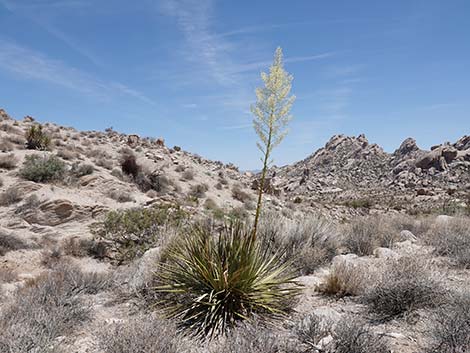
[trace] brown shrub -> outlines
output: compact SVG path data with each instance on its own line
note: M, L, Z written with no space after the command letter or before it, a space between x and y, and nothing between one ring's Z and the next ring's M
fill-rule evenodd
M10 154L0 155L0 168L9 170L13 169L17 167L18 160L13 153Z
M138 176L141 171L141 167L137 162L136 158L134 154L125 154L123 155L122 155L120 163L122 172L127 175L129 175L135 178Z
M244 191L240 185L234 185L232 189L232 197L237 200L244 203L252 200L252 196L248 193Z

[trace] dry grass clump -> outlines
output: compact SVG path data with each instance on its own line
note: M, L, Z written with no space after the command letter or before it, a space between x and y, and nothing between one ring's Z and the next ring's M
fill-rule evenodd
M240 185L234 185L232 189L232 197L237 200L244 203L252 200L252 196L248 193L244 191Z
M112 170L114 168L114 164L113 160L108 159L104 158L98 158L100 159L95 159L94 162L96 165L104 168L108 170Z
M311 350L312 348L317 347L320 340L332 333L331 332L332 323L329 319L322 318L314 314L307 314L299 318L299 319L295 324L293 328L293 332L297 340L307 347L307 352Z
M1 193L0 194L0 206L9 206L16 203L20 202L22 200L23 196L19 189L13 186L11 187L10 187L5 191Z
M70 149L70 146L65 147L67 148L62 148L57 151L57 156L65 160L66 160L70 161L75 159L78 158L78 153L75 151Z
M0 284L14 282L18 280L18 274L14 269L2 267L0 269ZM0 293L1 295L1 291Z
M280 336L279 332L275 332L264 326L256 320L250 324L241 325L229 333L225 339L212 347L208 350L211 353L291 353L302 352L296 348L296 342L287 339L287 337Z
M323 283L317 287L321 293L328 295L340 297L349 296L355 296L363 294L365 292L368 281L369 274L368 273L368 269L364 264L354 263L351 261L342 261L334 264L330 272Z
M5 140L0 141L0 151L3 152L9 152L14 150L14 145L9 140L3 139Z
M470 218L452 218L445 221L437 223L426 233L425 240L426 243L435 247L435 251L438 255L447 256L453 260L456 266L463 268L470 268Z
M377 315L379 319L386 320L402 316L417 309L437 306L445 300L446 291L436 273L429 264L410 257L404 257L391 262L384 270L383 274L376 284L372 286L364 296L364 301L372 312Z
M24 179L36 182L50 182L59 180L63 178L65 174L66 164L60 159L54 155L46 155L42 156L36 155L27 156L20 171L20 174Z
M189 181L194 179L194 171L191 169L185 169L181 177L181 180L185 181Z
M18 237L18 236L0 231L0 256L2 256L6 254L6 253L10 251L14 251L22 249L26 249L33 248L34 246L26 242Z
M377 216L370 216L356 219L346 226L343 241L344 246L351 252L360 256L371 255L376 247L391 247L392 244L399 239L399 231L393 228L388 220L383 217Z
M66 239L62 247L64 254L71 256L78 257L84 257L88 256L99 259L102 259L106 257L106 247L104 243L91 239L87 239L72 237Z
M24 199L23 203L18 206L15 210L15 214L24 214L31 210L35 209L36 208L40 205L41 201L40 200L36 194L32 194Z
M95 170L93 165L89 164L78 163L74 163L71 168L70 173L74 178L79 178L88 175L92 174Z
M17 167L18 160L13 153L11 153L9 154L1 155L0 158L0 168L9 170L13 169Z
M74 329L88 320L90 316L90 309L82 298L80 294L92 294L103 289L102 281L97 279L96 275L85 274L73 267L67 266L56 268L27 283L24 287L18 289L13 301L4 306L0 314L0 351L13 353L34 352L47 352L53 350L57 343L55 338L67 335Z
M337 230L336 225L321 217L315 216L301 220L291 220L281 216L276 213L266 213L261 219L258 232L258 236L262 239L264 243L277 249L285 249L287 258L293 258L295 267L303 274L310 274L318 267L327 263L334 257L339 246Z
M177 333L175 328L170 322L158 320L153 315L139 315L126 322L114 323L104 327L97 333L98 347L105 353L182 353L181 337Z
M131 194L131 193L124 190L110 189L106 194L108 197L120 203L130 202L134 202L135 200Z
M197 199L205 197L205 193L209 190L209 188L207 184L202 183L200 184L192 185L189 191L189 196L193 198Z
M454 297L450 303L438 309L434 314L430 332L430 343L426 350L427 353L464 353L469 351L470 347L470 293L467 288L467 291Z
M351 317L346 317L341 320L333 331L333 346L327 351L330 353L385 353L390 351L386 343L381 336L374 334L369 326L363 321L356 317L350 316Z

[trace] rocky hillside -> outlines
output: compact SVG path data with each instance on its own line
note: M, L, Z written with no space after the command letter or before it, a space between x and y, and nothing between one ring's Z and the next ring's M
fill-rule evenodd
M354 205L361 206L361 202L370 207L404 209L410 210L420 207L424 210L448 201L464 207L470 192L470 136L465 136L454 143L446 143L432 147L430 151L420 149L413 138L406 139L397 150L390 154L376 144L370 144L364 135L353 137L335 135L323 147L307 158L294 164L272 170L272 182L275 188L282 190L292 198L296 196L303 199L322 203Z

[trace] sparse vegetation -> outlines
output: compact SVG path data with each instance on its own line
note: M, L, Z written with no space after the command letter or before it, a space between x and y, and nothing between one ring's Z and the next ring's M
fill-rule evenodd
M70 172L75 178L79 178L83 176L92 174L94 171L94 166L90 164L86 164L74 163L71 168Z
M389 352L389 349L383 338L374 334L365 322L355 317L350 316L340 321L333 333L334 343L333 342L334 348L330 351L333 353L382 353Z
M368 274L368 269L366 266L362 266L358 263L354 263L346 261L335 263L327 276L324 283L318 286L318 290L324 294L338 297L351 296L356 296L362 294L366 289Z
M194 179L194 174L193 170L189 169L185 169L182 175L181 179L185 181L190 181Z
M42 156L36 155L27 156L20 171L20 174L24 179L36 182L50 182L60 180L65 174L65 163L63 162L57 157L53 155L46 155Z
M253 243L250 231L237 224L215 236L208 227L199 226L193 227L189 233L177 237L168 250L167 259L156 273L156 280L159 285L156 289L160 296L167 315L177 319L180 326L186 329L192 334L206 336L213 336L224 332L238 322L257 313L268 317L283 315L289 308L290 301L298 290L293 284L295 275L279 253L272 254L263 250L259 243Z
M192 185L189 192L189 196L194 198L197 199L205 197L205 193L207 192L209 188L207 185L208 184L195 184L197 185Z
M58 267L34 280L29 281L26 286L19 288L13 300L7 304L0 314L0 347L2 351L15 353L30 352L44 352L52 350L57 346L56 337L67 335L75 328L88 320L90 316L90 309L82 298L80 294L95 293L104 288L102 279L93 274L85 274L73 267L68 266L64 267Z
M365 294L364 299L369 306L370 310L383 320L388 320L405 314L414 310L429 307L436 307L442 302L446 292L444 288L428 264L413 258L405 257L394 261L385 268L382 278Z
M136 208L118 211L112 211L108 213L104 221L94 224L92 228L92 232L99 241L103 241L109 249L109 256L119 263L124 263L142 255L147 250L158 245L162 240L160 236L163 226L170 225L178 226L187 217L186 213L177 207L171 206L161 206L150 208Z
M0 206L9 206L16 203L20 202L22 200L23 196L17 187L11 186L5 191L1 193L0 194Z
M131 153L126 153L121 156L121 160L120 163L122 172L126 175L129 175L135 178L138 176L141 171L141 167L137 162L135 155Z
M427 244L434 246L436 254L443 256L447 256L452 259L456 266L464 268L470 268L470 220L463 218L453 218L436 224L426 233L425 240Z
M101 329L97 335L99 347L106 353L177 353L181 352L181 343L182 338L177 334L174 325L168 322L159 320L150 315L139 315L126 322L120 323L114 323Z
M13 169L17 167L18 160L17 159L13 153L8 154L2 155L0 157L0 168L9 170Z
M252 200L252 199L251 195L244 191L240 186L241 185L234 185L232 189L232 197L237 200L244 203Z
M16 250L32 248L33 246L29 244L17 236L16 235L0 231L0 256L4 256L7 252Z
M374 216L357 218L346 226L345 232L343 240L345 247L351 252L360 256L371 255L376 247L390 247L398 238L399 232L392 228L389 223L384 217Z

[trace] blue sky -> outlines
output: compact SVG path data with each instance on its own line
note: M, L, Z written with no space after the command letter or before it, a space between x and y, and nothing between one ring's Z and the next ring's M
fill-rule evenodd
M179 145L185 149L212 159L235 163L243 169L256 169L259 164L249 109L255 98L254 89L261 84L259 72L268 68L275 48L280 45L284 51L286 69L294 76L293 93L297 96L289 136L275 151L275 164L281 165L302 159L323 145L332 134L343 133L353 135L365 133L370 142L375 142L392 152L405 137L414 136L422 148L446 141L453 141L470 131L470 0L325 1L303 0L288 1L168 0L0 0L0 105L16 118L31 115L42 121L50 121L87 130L102 130L111 126L120 131L165 138L168 146Z

